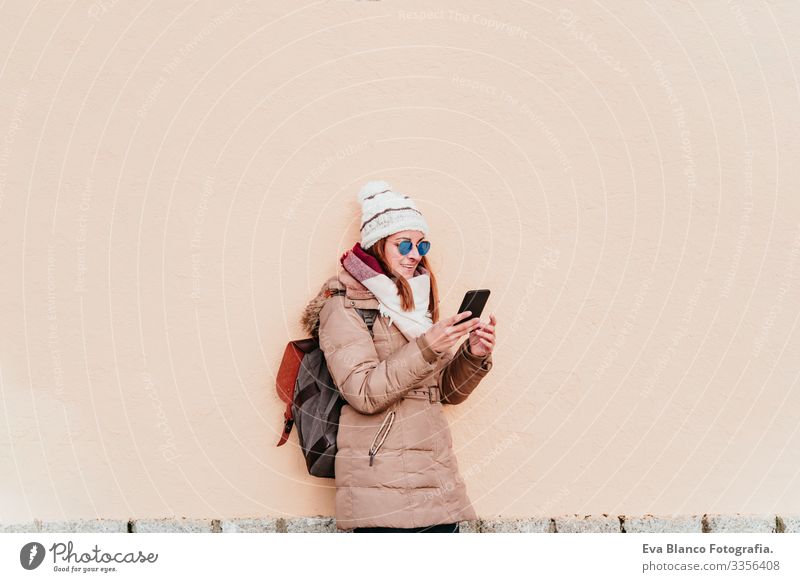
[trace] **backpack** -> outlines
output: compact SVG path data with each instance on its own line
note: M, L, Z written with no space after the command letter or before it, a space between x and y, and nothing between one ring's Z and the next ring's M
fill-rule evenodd
M287 440L294 424L297 424L299 441L309 474L319 477L331 478L335 476L334 465L339 418L342 405L346 402L332 380L317 338L290 341L287 345L278 372L276 386L279 397L286 403L284 429L277 446L282 446ZM355 309L365 322L371 336L378 309Z

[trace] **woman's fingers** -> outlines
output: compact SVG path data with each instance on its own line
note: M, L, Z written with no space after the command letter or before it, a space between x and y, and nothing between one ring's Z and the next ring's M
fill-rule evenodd
M494 342L492 342L484 338L478 338L479 345L480 345L488 351L486 352L492 352L494 347Z
M458 322L462 322L468 319L471 315L471 311L464 311L466 312L459 313L455 315L450 318L451 320L449 324L454 325Z
M494 341L494 333L485 331L480 329L476 329L473 333L480 338L485 338Z
M495 332L496 318L494 314L490 314L489 322L483 322L479 320L475 326L471 329L470 337L472 340L477 339L477 342L472 341L476 348L479 347L489 353L493 351L495 344Z
M472 331L480 326L480 320L474 321L468 321L457 325L452 328L454 333L459 336L463 335L464 333Z
M494 314L490 314L489 321L490 322L482 324L482 329L489 332L494 333L496 324L496 318Z

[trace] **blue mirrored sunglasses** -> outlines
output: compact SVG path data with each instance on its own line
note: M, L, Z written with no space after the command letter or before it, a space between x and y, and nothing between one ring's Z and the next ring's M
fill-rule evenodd
M413 243L409 240L404 240L398 244L398 248L401 255L406 255L410 253L413 246ZM430 241L422 241L417 244L417 249L420 256L424 256L428 252L430 248Z

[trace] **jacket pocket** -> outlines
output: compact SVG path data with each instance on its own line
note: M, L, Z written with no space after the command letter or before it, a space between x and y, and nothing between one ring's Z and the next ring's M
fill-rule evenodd
M373 466L374 458L380 448L383 444L392 426L396 411L390 410L385 416L381 425L375 435L369 450L369 465Z

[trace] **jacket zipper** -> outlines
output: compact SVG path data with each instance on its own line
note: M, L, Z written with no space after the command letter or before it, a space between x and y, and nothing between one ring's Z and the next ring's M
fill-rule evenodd
M384 442L392 425L396 412L393 410L386 415L373 440L369 450L369 465L373 466L374 457Z

